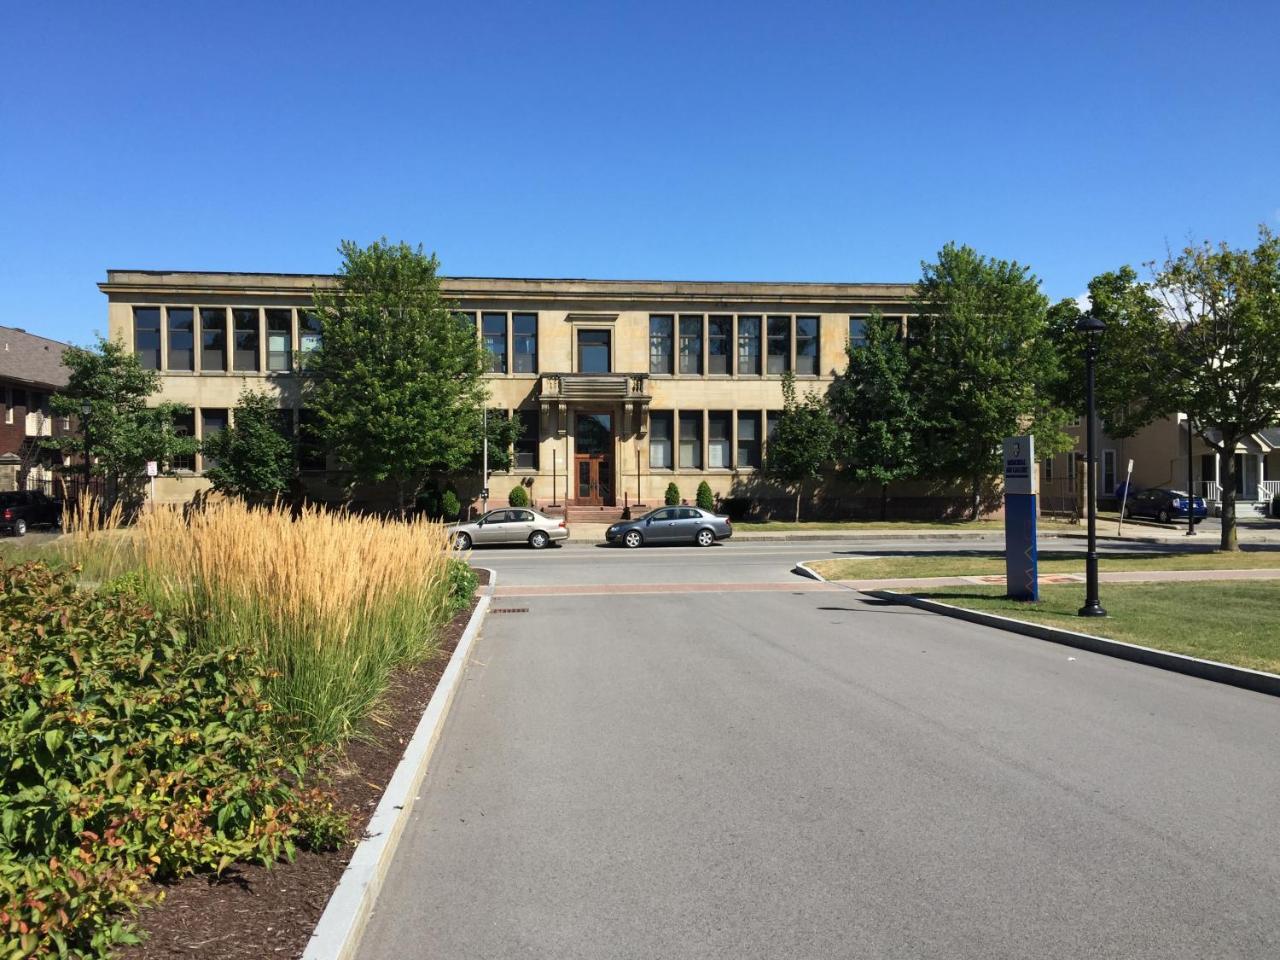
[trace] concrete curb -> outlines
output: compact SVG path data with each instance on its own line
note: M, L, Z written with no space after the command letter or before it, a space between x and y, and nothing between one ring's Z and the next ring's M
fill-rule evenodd
M826 583L831 582L815 570L808 566L807 562L801 562L796 564L792 571L798 575L810 578L820 582Z
M864 590L859 592L881 600L910 606L947 616L1154 667L1243 688L1274 696L1280 696L1280 675L1263 672L1077 632L1031 623L994 614L979 612L890 590Z
M496 572L488 569L490 581L482 595L375 810L316 927L303 954L303 960L352 960L399 841L409 819L423 778L461 680L465 666L489 606L497 580Z

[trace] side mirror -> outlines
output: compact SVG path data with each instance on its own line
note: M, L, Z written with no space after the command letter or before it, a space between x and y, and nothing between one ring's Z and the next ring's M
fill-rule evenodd
M652 518L647 518L646 521L646 526L650 525L654 522Z

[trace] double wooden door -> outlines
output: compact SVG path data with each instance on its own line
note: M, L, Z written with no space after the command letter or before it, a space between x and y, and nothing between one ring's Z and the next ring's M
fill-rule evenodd
M612 415L608 413L581 412L575 415L575 452L573 502L577 504L610 506L614 504L613 477L613 448Z

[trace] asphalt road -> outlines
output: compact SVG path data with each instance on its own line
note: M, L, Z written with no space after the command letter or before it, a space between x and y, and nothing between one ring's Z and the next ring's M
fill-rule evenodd
M897 607L878 606L835 586L819 593L768 589L624 597L540 596L499 602L488 620L358 956L367 960L430 958L1019 958L1256 958L1280 956L1280 708L1272 698ZM726 576L675 550L653 550L624 562L666 565L688 575ZM620 561L566 548L560 561L576 578ZM745 550L733 577L766 575ZM522 559L504 563L505 583L527 573ZM798 550L776 548L781 569Z

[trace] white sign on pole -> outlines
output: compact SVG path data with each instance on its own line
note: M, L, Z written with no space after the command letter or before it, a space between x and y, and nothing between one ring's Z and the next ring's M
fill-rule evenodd
M146 464L146 476L153 478L158 475L158 463L155 461L148 461Z
M1039 472L1034 453L1034 439L1032 435L1006 438L1003 443L1004 484L1006 493L1016 495L1038 495Z

